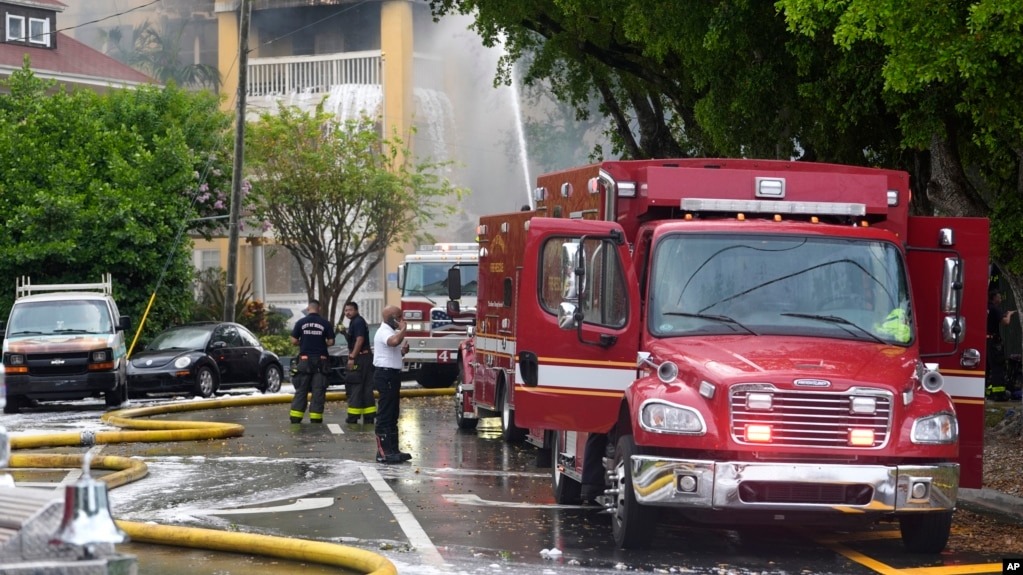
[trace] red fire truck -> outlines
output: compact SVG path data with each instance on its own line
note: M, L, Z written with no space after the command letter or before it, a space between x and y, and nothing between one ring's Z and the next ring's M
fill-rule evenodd
M988 220L909 216L909 174L899 171L803 162L722 159L609 161L540 176L533 210L480 218L479 294L473 335L460 348L461 375L456 394L457 425L472 429L480 417L499 415L505 440L525 439L541 448L539 463L551 465L554 500L563 504L590 498L608 509L615 543L625 549L649 544L661 513L673 513L697 522L743 526L790 523L835 526L897 519L907 550L936 553L946 546L959 487L980 487L983 449L984 325L988 259Z
M449 387L455 382L458 368L456 361L459 344L467 335L466 326L454 324L446 312L445 302L448 292L447 282L449 268L458 267L461 275L460 289L467 309L475 307L478 244L474 243L436 243L419 247L417 251L406 256L397 273L403 316L407 323L407 340L411 348L404 358L403 369L413 375L421 386L427 388Z

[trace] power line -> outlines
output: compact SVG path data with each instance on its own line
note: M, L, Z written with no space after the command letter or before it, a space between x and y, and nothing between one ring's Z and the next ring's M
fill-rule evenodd
M153 0L145 4L116 13L93 20L81 23L77 25L59 29L54 31L53 33L58 33L76 29L88 25L102 22L111 19L160 3L163 0Z

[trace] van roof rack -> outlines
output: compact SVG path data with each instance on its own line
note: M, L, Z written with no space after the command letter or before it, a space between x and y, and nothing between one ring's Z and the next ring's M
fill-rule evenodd
M47 292L82 291L99 291L106 295L112 295L112 273L107 273L102 275L102 281L98 283L66 284L32 284L29 276L22 276L16 279L16 299L36 293Z

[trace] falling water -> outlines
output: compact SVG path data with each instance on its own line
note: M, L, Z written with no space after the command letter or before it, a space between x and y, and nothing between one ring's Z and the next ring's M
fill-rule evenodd
M415 121L421 134L429 141L435 158L441 160L447 159L446 123L453 117L453 109L450 101L444 93L435 90L415 88L413 92L416 109ZM383 93L380 85L358 84L341 84L332 86L324 103L324 110L333 113L337 120L342 122L358 118L363 114L378 118L382 113Z
M511 76L511 103L515 118L516 132L519 149L519 159L522 167L525 180L526 204L532 206L532 185L529 172L527 148L522 117L518 85L515 74L513 69Z

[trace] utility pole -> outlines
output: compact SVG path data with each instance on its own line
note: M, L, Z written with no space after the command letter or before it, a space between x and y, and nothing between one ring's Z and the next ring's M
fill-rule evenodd
M234 321L236 309L239 242L239 224L243 171L245 113L246 107L248 38L250 14L249 0L240 0L239 31L239 47L238 70L239 77L237 93L236 123L231 202L230 207L228 261L223 321Z

